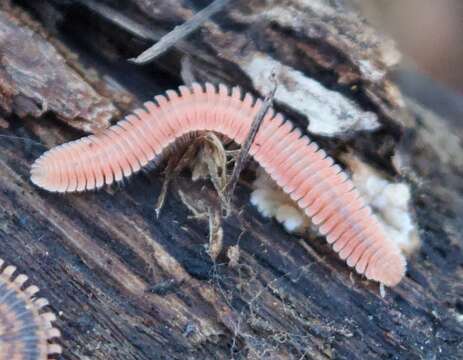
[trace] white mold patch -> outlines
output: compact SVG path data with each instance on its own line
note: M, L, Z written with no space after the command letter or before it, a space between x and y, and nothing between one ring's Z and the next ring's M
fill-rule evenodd
M346 160L352 172L352 179L357 189L371 207L384 227L386 233L399 247L404 253L409 254L415 250L419 245L419 239L416 225L413 219L409 206L411 194L409 185L404 182L391 182L387 180L376 170L354 157L349 155Z
M357 189L372 208L378 219L383 226L387 235L394 241L405 254L411 254L419 245L419 239L416 225L411 214L409 207L411 196L409 185L405 183L396 183L387 181L379 172L350 155L345 157L352 174L352 179ZM289 233L301 233L308 229L311 224L310 220L296 204L263 170L259 168L256 179L253 184L254 190L251 195L251 202L264 217L272 217L282 224Z
M380 126L377 117L374 113L363 111L356 104L339 93L328 89L313 79L306 76L301 72L285 65L263 54L253 56L242 63L242 68L253 81L254 86L264 95L270 93L274 87L273 74L277 75L277 89L275 95L275 100L295 110L308 117L309 123L307 128L309 132L325 136L336 136L348 131L375 130Z
M292 200L289 196L282 191L278 186L265 172L262 168L259 168L257 172L257 177L253 184L255 190L252 192L250 201L264 217L272 217L277 219L285 228L289 233L300 233L307 229L310 223L308 218Z

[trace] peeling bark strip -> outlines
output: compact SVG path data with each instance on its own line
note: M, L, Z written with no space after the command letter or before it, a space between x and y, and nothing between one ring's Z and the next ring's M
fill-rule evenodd
M204 88L194 83L191 89L184 86L179 88L180 94L173 90L167 91L167 98L161 95L155 97L156 103L150 102L145 103L145 109L137 109L134 114L104 132L61 145L43 154L32 166L31 179L33 183L49 191L66 192L90 190L118 181L136 172L160 155L164 149L187 133L203 130L215 131L229 137L239 144L243 143L254 119L263 104L260 99L255 100L250 94L243 95L237 86L230 93L226 86L220 84L218 90L208 82ZM305 136L280 114L270 109L266 114L250 150L250 155L257 161L312 220L342 259L346 259L349 265L368 278L393 286L400 282L405 273L405 260L397 246L386 237L379 223L341 168L321 149Z
M310 133L326 136L337 136L350 131L371 131L379 128L380 124L376 115L372 112L364 111L356 104L339 93L328 89L320 83L298 71L277 61L264 53L256 53L254 56L242 59L241 66L247 75L251 78L256 89L265 94L273 88L271 73L275 73L278 79L278 87L275 94L275 100L291 108L308 117L309 121L307 128Z
M50 324L57 319L53 313L43 313L42 308L49 304L45 298L34 299L33 296L40 290L35 286L30 286L23 290L21 289L28 279L28 277L21 274L12 279L11 278L17 268L11 265L5 267L0 274L0 360L44 360L48 359L50 355L62 353L59 345L50 343L49 341L60 336L60 332ZM0 259L0 269L4 266L4 261Z
M7 113L16 113L19 117L31 116L37 118L48 112L52 112L61 120L73 127L89 132L94 132L109 126L111 118L119 113L110 100L101 96L75 71L67 63L63 56L48 42L43 37L24 26L5 12L0 11L0 107Z

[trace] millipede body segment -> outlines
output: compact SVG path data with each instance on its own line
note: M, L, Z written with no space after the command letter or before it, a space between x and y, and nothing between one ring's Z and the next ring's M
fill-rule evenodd
M5 267L0 274L0 360L47 360L52 354L61 354L61 347L49 341L60 336L60 332L52 326L52 322L56 320L55 314L48 312L44 312L43 309L49 302L43 298L34 299L34 295L40 290L35 286L24 286L28 278L24 275L20 275L13 277L16 267L10 265ZM4 265L4 261L0 259L0 271Z
M171 144L186 134L198 131L212 131L225 135L239 144L244 143L254 118L264 102L248 94L242 94L238 86L230 90L224 85L214 86L207 83L203 86L194 83L191 87L180 86L179 91L168 90L165 95L156 96L153 102L147 102L142 109L135 110L133 114L99 134L93 135L55 147L41 156L32 166L31 177L33 183L49 191L64 192L91 190L123 179L138 171L161 154ZM281 115L269 108L249 152L255 159L311 219L342 259L359 273L390 286L395 285L404 277L406 262L398 247L386 237L380 224L341 168L319 147Z

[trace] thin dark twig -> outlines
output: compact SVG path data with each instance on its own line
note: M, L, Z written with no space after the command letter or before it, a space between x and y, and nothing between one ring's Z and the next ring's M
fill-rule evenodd
M105 19L111 22L120 28L132 34L141 39L155 42L160 40L167 33L159 29L153 29L153 27L149 28L141 24L122 13L106 5L96 2L93 0L76 0L78 2ZM181 39L172 45L179 51L184 54L193 54L200 59L208 63L213 63L216 59L206 54L198 54L197 49L184 40Z
M181 25L178 26L161 38L158 42L135 58L129 59L129 61L138 64L145 64L153 60L176 44L180 40L184 38L196 30L206 21L212 16L223 9L231 0L215 0L208 6L197 13L190 19Z
M262 106L259 111L256 115L251 125L249 132L245 141L242 146L237 158L232 174L228 183L226 187L225 194L226 199L230 202L236 186L240 175L247 162L250 148L253 142L263 120L265 115L269 109L272 105L275 93L277 88L275 84L275 86L269 95L266 96L263 102Z

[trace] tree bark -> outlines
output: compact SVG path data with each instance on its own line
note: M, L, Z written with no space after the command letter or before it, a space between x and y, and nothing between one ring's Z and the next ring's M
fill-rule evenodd
M349 1L303 0L234 1L222 12L203 24L200 30L148 65L138 66L127 62L206 5L204 1L127 0L123 1L45 0L34 2L18 0L2 4L0 14L0 108L9 128L0 131L0 256L26 273L50 301L63 335L64 359L191 359L195 358L304 359L457 359L463 357L463 305L462 168L462 125L432 111L411 93L404 99L389 74L400 58L391 41L375 33ZM159 169L132 177L126 184L93 193L58 195L39 190L29 182L29 165L48 147L100 130L154 95L191 79L236 85L264 97L273 86L270 74L276 73L275 105L340 161L349 150L384 173L385 178L407 180L413 188L412 206L419 228L422 245L409 259L407 277L382 299L376 285L356 275L332 251L321 236L297 236L286 233L279 223L264 219L249 203L249 187L244 180L236 188L232 214L223 220L224 250L214 262L207 252L208 222L193 217L179 194L193 187L199 195L191 201L214 203L218 197L211 186L192 182L187 174L182 174L168 192L166 203L158 219L153 209L164 178ZM238 244L238 263L231 267L225 250ZM400 152L406 171L402 173L392 157Z

